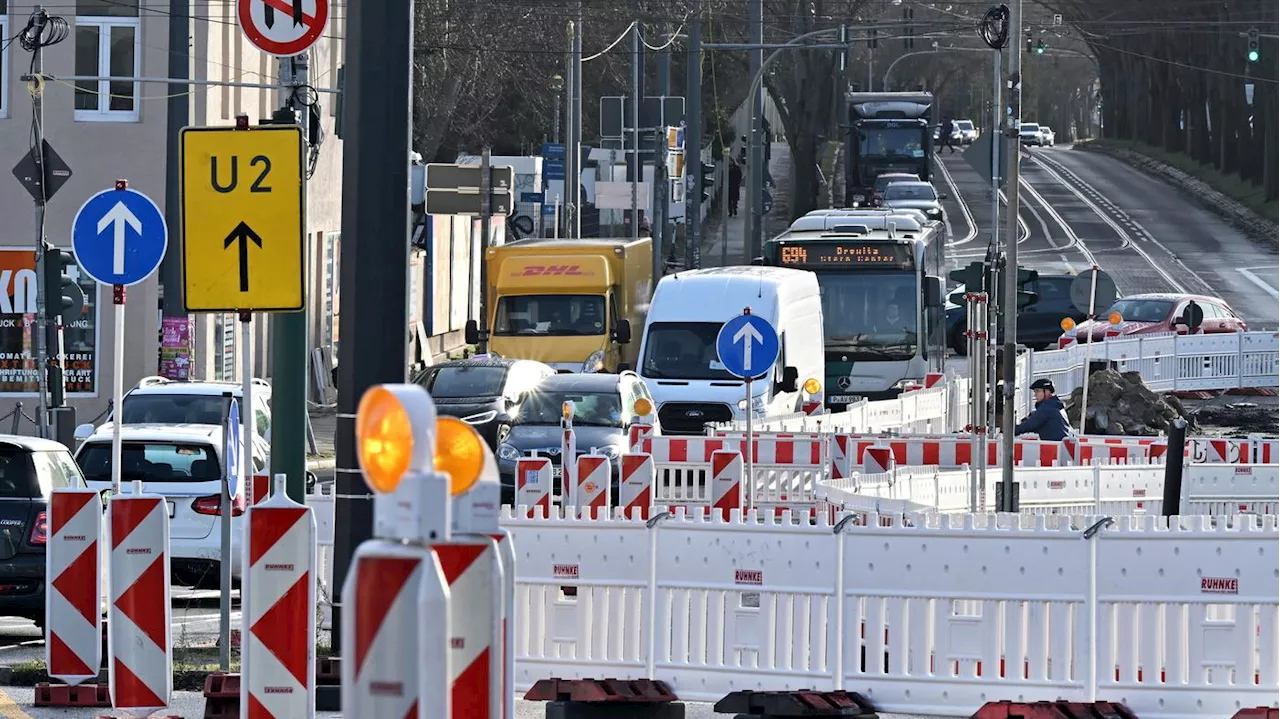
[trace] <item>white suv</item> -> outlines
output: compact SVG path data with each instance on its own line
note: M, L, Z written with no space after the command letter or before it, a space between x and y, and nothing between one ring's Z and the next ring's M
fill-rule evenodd
M221 556L221 491L223 472L223 427L218 424L165 424L161 425L125 425L122 429L122 484L141 479L145 491L166 496L170 520L171 573L174 584L214 590L220 586L219 560ZM80 445L74 456L89 487L101 492L112 489L111 474L112 426L100 429ZM242 502L232 502L232 576L241 577ZM266 454L256 447L252 457L253 470L258 473L266 467Z

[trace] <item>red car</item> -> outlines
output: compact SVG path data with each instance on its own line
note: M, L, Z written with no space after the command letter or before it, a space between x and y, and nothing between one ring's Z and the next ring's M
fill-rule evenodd
M1120 299L1104 312L1098 313L1098 320L1081 322L1076 329L1077 342L1103 340L1110 325L1109 318L1113 312L1118 312L1122 320L1117 328L1121 336L1126 336L1177 332L1180 325L1188 325L1188 307L1194 302L1203 311L1203 319L1198 331L1208 334L1247 331L1247 323L1223 299L1199 295L1167 293L1151 293L1128 296Z

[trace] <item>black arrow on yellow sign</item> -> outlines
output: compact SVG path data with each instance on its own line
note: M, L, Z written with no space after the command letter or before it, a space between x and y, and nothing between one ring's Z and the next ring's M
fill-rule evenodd
M249 292L249 267L248 254L250 241L260 248L262 247L262 238L248 226L245 222L241 221L226 237L224 241L224 249L230 248L233 243L239 243L239 283L241 292Z

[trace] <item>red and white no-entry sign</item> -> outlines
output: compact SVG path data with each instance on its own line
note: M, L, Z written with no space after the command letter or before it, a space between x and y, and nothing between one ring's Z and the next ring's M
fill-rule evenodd
M252 44L261 50L272 55L286 57L303 53L323 34L329 18L329 0L237 0L237 14L240 27Z

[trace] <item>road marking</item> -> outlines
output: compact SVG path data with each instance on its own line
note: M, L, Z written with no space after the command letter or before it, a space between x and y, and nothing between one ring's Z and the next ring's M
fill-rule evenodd
M952 230L949 216L944 212L944 218L946 222L949 241L947 245L952 247L965 244L973 240L978 235L978 229L973 215L969 208L967 203L942 160L940 155L935 154L936 166L941 170L944 179L952 191L952 195L959 205L969 228L969 232L963 239L955 240Z
M0 689L0 717L5 717L8 719L34 719L31 715L27 713L2 689Z
M1269 268L1241 268L1237 270L1245 276L1248 280L1274 297L1280 298L1280 291L1263 280L1251 271L1253 269L1271 269Z

